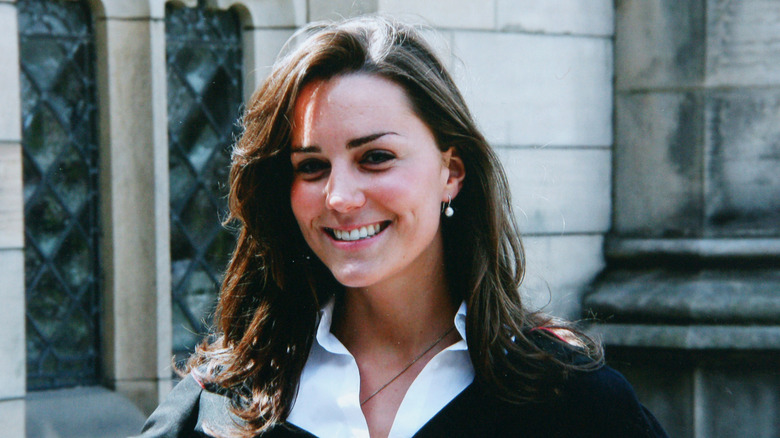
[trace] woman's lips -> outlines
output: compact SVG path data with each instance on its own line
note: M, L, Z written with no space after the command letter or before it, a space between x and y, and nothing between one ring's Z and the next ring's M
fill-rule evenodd
M382 232L390 223L390 221L386 221L365 225L346 230L325 227L325 230L334 240L346 242L356 241L370 238Z

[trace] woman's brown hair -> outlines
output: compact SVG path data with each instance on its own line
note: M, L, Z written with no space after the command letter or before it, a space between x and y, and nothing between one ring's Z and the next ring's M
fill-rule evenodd
M582 353L594 359L578 366L538 347L531 337L531 329L553 325L549 317L526 310L518 292L524 271L524 253L512 210L508 183L498 159L476 126L452 78L415 29L386 18L372 16L347 20L339 23L312 25L295 36L305 41L277 62L268 78L253 95L243 117L243 132L233 152L229 200L230 218L239 225L238 241L224 279L215 319L215 334L200 346L187 365L203 379L233 395L232 412L243 420L242 429L250 437L284 420L290 412L313 339L320 304L343 289L305 244L290 207L291 164L290 145L292 111L299 92L309 81L354 73L374 74L393 81L405 90L417 115L431 129L441 151L454 147L464 163L466 176L461 192L451 203L457 213L442 222L447 278L454 299L467 301L467 342L477 380L499 398L518 403L539 400L552 390L546 382L573 369L596 368L601 362L601 348L584 336L579 336Z

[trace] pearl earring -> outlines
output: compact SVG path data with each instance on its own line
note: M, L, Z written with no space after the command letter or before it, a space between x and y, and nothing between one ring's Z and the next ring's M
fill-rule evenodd
M448 217L452 217L454 214L454 210L451 206L451 202L452 198L448 194L448 200L446 206L443 211L445 216Z

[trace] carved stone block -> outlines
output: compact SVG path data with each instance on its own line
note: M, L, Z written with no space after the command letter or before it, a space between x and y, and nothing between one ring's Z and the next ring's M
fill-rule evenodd
M714 236L779 236L780 230L780 90L758 90L743 89L736 91L714 91L706 98L706 175L707 181L705 193L707 232Z
M614 197L616 208L614 214L614 230L624 236L663 237L682 237L699 235L701 228L702 204L701 200L702 180L702 100L697 93L657 93L619 94L616 103L616 129Z
M708 0L707 5L707 38L706 42L707 60L707 85L780 85L780 2L773 0Z
M643 0L617 0L615 36L616 55L615 64L617 89L642 89L662 87L676 87L696 85L702 81L704 72L705 56L704 0L679 1L675 0L648 1Z

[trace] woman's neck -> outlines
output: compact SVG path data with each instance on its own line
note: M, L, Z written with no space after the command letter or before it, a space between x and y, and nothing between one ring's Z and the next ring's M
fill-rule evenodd
M394 281L368 288L347 288L343 298L336 303L333 332L353 354L373 348L394 349L398 355L418 354L421 346L427 345L436 337L452 325L458 304L454 302L447 287L443 272L436 272L411 284L401 281Z

